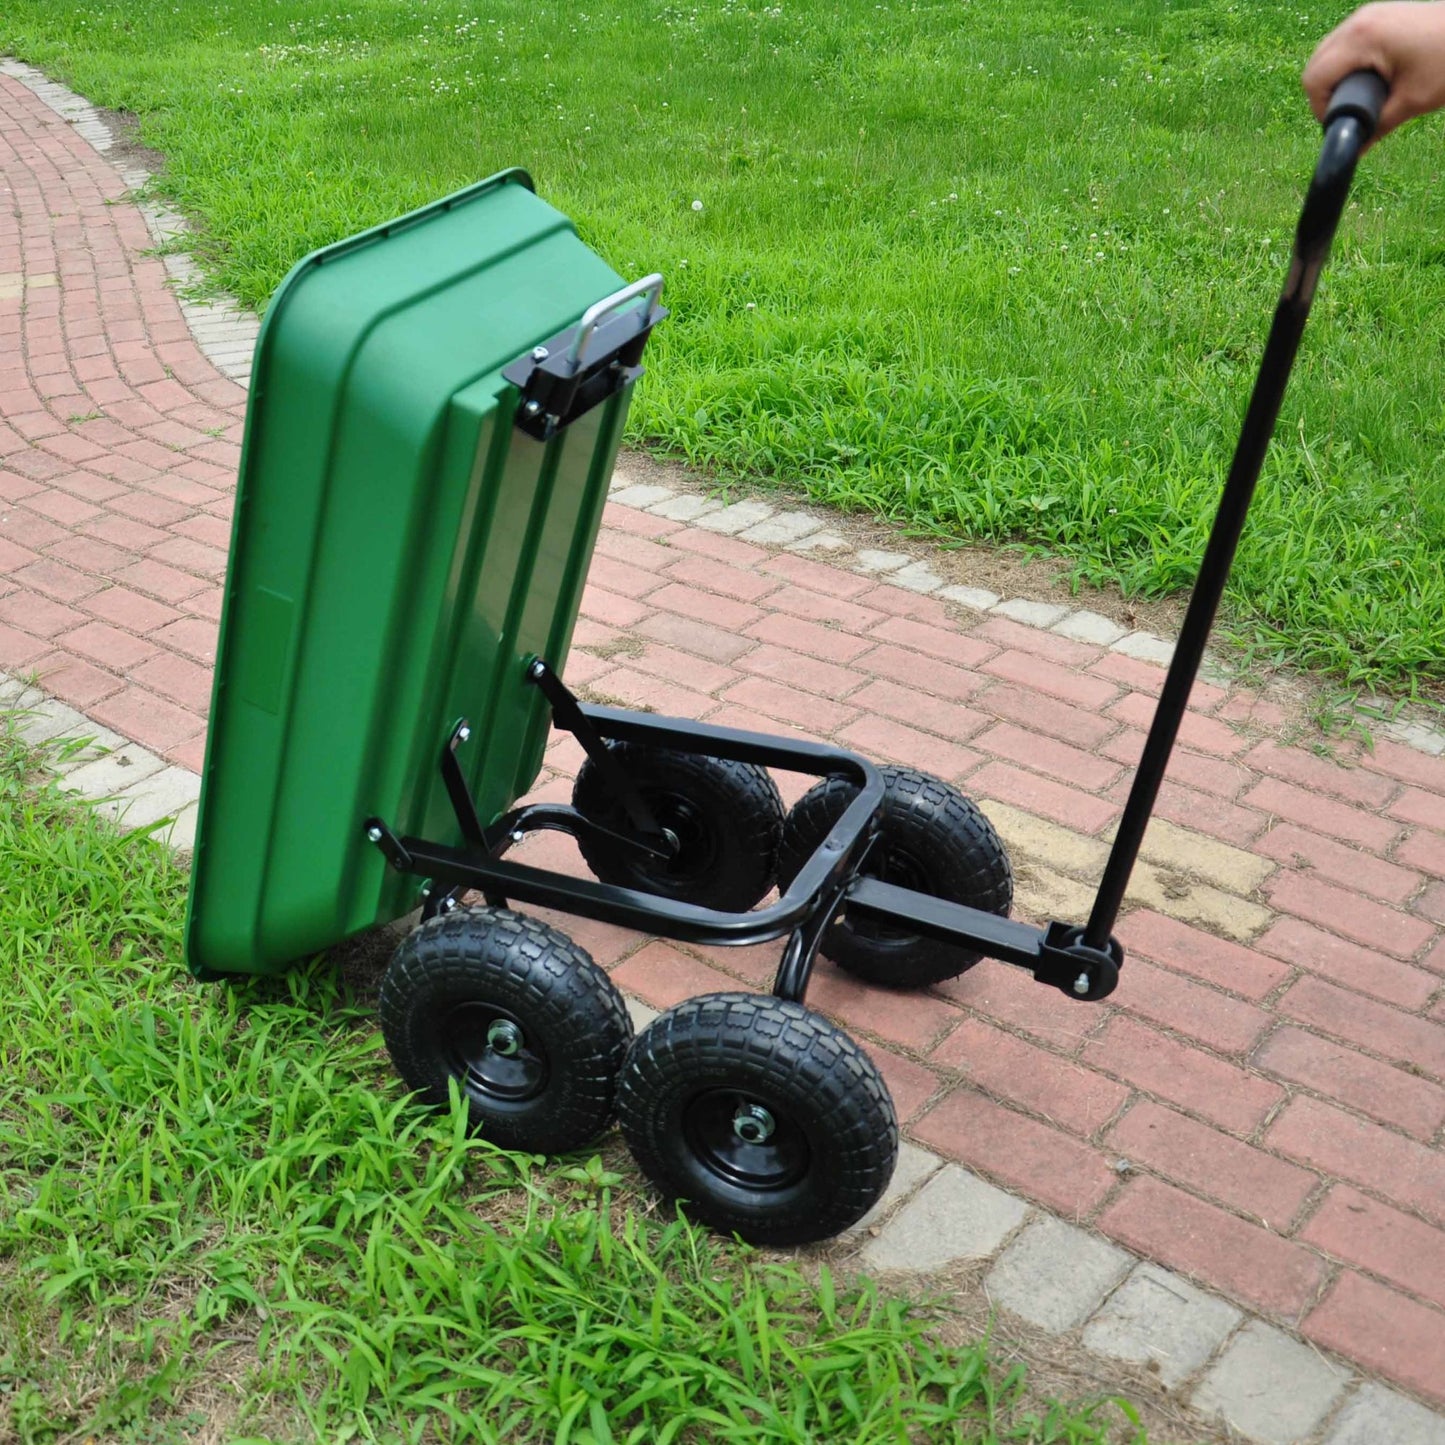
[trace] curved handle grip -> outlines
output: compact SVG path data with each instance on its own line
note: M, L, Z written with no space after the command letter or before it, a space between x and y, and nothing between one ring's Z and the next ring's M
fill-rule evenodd
M1359 122L1364 132L1363 141L1367 142L1373 136L1378 124L1381 111L1389 93L1389 85L1382 75L1372 69L1363 69L1347 75L1334 90L1323 123L1326 130L1341 117L1352 117Z
M661 273L654 273L597 302L586 310L581 319L567 359L575 370L582 365L586 349L599 323L606 317L639 296L646 296L649 316L656 309L664 283Z

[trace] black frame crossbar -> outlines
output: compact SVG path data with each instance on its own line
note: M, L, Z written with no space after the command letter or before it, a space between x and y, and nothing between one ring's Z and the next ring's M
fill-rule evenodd
M482 826L456 754L472 735L466 719L455 724L441 752L440 767L463 841L461 847L394 833L379 817L366 820L366 834L398 870L424 877L428 911L437 911L466 890L478 890L496 907L511 899L695 944L737 947L787 938L772 991L779 997L802 1000L822 938L830 924L847 912L860 914L1030 969L1036 978L1083 1000L1106 996L1116 984L1123 951L1111 940L1102 951L1083 947L1077 931L1057 922L1045 930L868 878L862 870L878 831L885 786L877 767L856 753L823 744L579 702L542 659L529 659L523 676L546 694L557 729L574 733L591 757L601 757L614 741L846 780L858 789L846 809L777 900L768 907L737 914L507 860L505 853L532 832L551 829L657 855L660 829L645 808L630 836L601 827L572 807L556 804L526 804Z

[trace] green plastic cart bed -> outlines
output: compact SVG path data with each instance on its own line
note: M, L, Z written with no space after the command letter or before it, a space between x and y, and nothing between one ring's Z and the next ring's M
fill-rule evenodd
M475 737L462 765L482 817L497 815L528 790L539 771L549 723L548 702L521 677L532 654L563 666L638 366L612 359L578 389L546 376L548 339L572 341L577 372L576 330L590 330L596 358L606 356L605 330L636 332L658 318L658 279L632 288L579 240L570 221L536 196L525 173L511 170L300 261L275 294L258 339L242 454L193 866L186 955L197 976L269 973L417 906L417 880L392 871L357 821L377 814L430 839L462 841L436 763L450 731L464 715ZM524 392L515 381L530 372L542 386Z

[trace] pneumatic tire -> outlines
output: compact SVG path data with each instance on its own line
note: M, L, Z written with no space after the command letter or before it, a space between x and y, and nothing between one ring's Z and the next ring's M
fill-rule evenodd
M637 1162L659 1192L711 1227L760 1245L798 1245L832 1237L856 1222L883 1196L897 1162L898 1125L887 1087L872 1060L845 1033L801 1004L753 994L714 994L688 1000L658 1017L635 1039L622 1074L618 1099L621 1128Z
M625 742L608 742L609 750L652 810L659 826L674 833L680 846L673 859L656 859L603 842L579 838L579 850L597 877L605 882L720 911L743 912L752 908L773 887L784 817L780 794L768 773L756 765ZM635 832L622 802L614 796L601 772L590 760L580 769L573 793L573 806L591 821L625 836Z
M619 991L589 956L562 933L535 919L505 909L461 908L429 920L405 938L389 963L380 990L380 1021L389 1052L400 1077L429 1105L446 1108L453 1079L466 1100L474 1129L506 1149L546 1155L587 1146L614 1118L617 1077L632 1037L632 1025Z
M975 804L943 781L915 770L886 766L879 768L885 784L878 839L863 866L862 875L1006 917L1012 903L1013 881L1008 855L991 824ZM847 971L871 983L897 988L919 988L960 975L980 960L978 952L911 933L899 925L846 916L826 932L819 950ZM832 777L814 786L795 804L786 821L779 859L779 885L785 889L857 794L856 784Z

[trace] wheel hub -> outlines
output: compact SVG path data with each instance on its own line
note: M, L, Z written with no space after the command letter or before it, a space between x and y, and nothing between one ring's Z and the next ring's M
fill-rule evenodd
M750 1190L769 1191L791 1187L807 1174L811 1160L811 1150L804 1130L785 1113L761 1102L755 1097L735 1090L709 1090L694 1098L683 1114L683 1132L694 1155L715 1176L733 1186Z
M737 1137L745 1143L752 1144L765 1143L775 1132L776 1125L771 1113L759 1104L745 1104L739 1108L733 1119L733 1130Z
M487 1104L519 1104L540 1094L550 1078L550 1066L542 1046L529 1039L519 1020L499 1008L480 1002L458 1005L444 1024L446 1053L453 1073L469 1094Z

